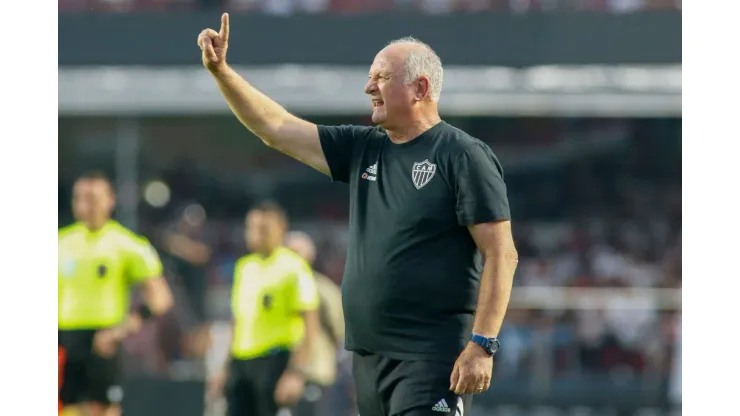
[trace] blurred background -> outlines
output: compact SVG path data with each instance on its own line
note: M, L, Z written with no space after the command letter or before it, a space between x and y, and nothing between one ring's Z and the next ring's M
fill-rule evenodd
M220 11L231 12L230 62L258 88L299 115L319 124L369 124L370 105L362 91L370 61L388 40L412 34L436 48L446 68L440 112L446 121L487 142L504 164L520 260L491 390L477 399L471 415L648 415L681 414L681 0L59 0L59 226L71 223L71 187L76 175L90 169L103 169L115 179L119 201L116 219L149 238L159 250L176 297L176 309L126 342L126 392L124 410L127 415L219 415L223 404L204 400L204 379L227 350L230 291L234 261L245 252L243 233L244 212L255 202L272 198L287 207L292 229L309 232L319 246L316 269L341 284L347 234L348 188L264 146L232 116L202 64L195 39L204 27L218 27ZM338 353L340 371L326 416L356 416L347 353ZM182 247L183 237L200 246L197 256Z

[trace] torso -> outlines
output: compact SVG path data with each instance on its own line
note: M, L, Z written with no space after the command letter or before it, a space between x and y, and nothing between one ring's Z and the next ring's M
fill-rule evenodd
M237 263L232 298L232 308L235 319L235 331L232 352L236 358L247 359L259 356L274 348L292 349L302 338L304 331L303 319L292 307L295 302L297 274L309 268L297 255L282 247L267 258L254 254L244 257Z
M128 236L120 230L118 224L110 223L97 232L91 232L80 226L72 226L59 238L58 261L59 328L67 330L95 329L114 325L121 321L127 312L129 291L125 257Z
M458 224L454 164L457 157L473 138L445 123L441 123L412 141L395 145L380 128L370 139L355 148L350 169L350 242L342 287L344 308L347 325L347 349L367 351L398 359L453 359L464 345L471 328L481 269L481 259L467 228Z

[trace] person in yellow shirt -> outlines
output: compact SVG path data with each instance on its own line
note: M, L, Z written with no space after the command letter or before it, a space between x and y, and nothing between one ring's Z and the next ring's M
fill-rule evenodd
M116 202L111 181L101 173L92 173L80 176L74 184L72 207L76 222L58 231L58 343L65 357L59 396L65 415L111 416L120 414L122 394L118 347L121 341L139 329L143 320L165 313L172 307L172 294L162 274L162 265L156 252L148 241L110 218ZM145 305L129 314L131 288L136 285L142 286Z
M329 393L336 380L338 363L338 350L343 347L345 332L341 293L341 288L328 277L314 270L314 275L320 300L319 311L320 332L312 351L309 365L306 370L308 386L302 399L296 408L295 416L322 416L330 414L329 404ZM287 234L285 245L306 260L312 266L316 258L316 246L308 234L298 231L294 231Z
M273 203L264 203L249 211L246 217L245 239L251 254L241 258L235 265L232 293L233 332L229 357L222 370L210 380L210 392L212 396L223 392L227 400L227 416L274 416L279 409L293 406L303 395L306 369L310 359L310 352L318 333L318 296L310 266L297 254L282 245L287 228L287 217L281 207Z

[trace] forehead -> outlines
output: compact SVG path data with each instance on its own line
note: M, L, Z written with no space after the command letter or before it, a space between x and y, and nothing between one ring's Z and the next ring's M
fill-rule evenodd
M107 192L111 189L109 185L106 181L99 179L80 179L75 183L74 188L74 192L93 192L98 193Z
M402 69L407 52L403 45L397 44L399 45L390 45L380 51L375 57L370 69L370 73L393 72Z
M252 221L253 222L263 221L276 220L280 219L279 218L276 212L269 211L253 210L248 213L246 217L246 221L248 222Z

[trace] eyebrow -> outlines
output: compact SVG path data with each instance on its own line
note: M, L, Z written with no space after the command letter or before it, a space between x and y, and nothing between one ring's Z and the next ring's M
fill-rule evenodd
M381 70L374 73L373 72L369 72L368 76L370 77L377 76L388 76L392 75L390 71L385 70Z

